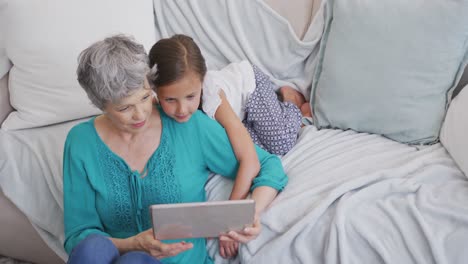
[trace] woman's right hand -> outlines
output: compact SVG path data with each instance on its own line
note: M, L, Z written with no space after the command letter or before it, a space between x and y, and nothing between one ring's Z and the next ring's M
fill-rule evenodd
M167 257L171 257L177 255L182 252L190 249L193 247L193 243L182 242L167 244L161 242L161 241L154 238L152 228L138 234L134 238L135 247L147 252L154 257L158 258L158 259Z

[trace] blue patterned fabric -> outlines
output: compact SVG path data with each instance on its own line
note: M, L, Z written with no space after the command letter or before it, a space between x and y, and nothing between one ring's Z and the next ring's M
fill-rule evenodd
M302 116L298 107L290 102L280 102L275 92L274 86L269 77L260 70L257 66L253 65L253 68L256 81L256 88L250 97L245 109L246 116L243 122L251 136L254 143L273 154L280 155L284 155L293 147L296 142L302 121Z

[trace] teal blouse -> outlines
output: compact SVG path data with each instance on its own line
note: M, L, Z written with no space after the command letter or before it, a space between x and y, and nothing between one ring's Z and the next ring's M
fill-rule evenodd
M101 140L94 126L94 119L79 124L72 128L67 137L64 149L63 173L64 197L65 250L70 253L77 244L89 234L95 233L116 238L126 238L151 228L149 206L153 204L206 201L204 186L211 171L233 179L237 173L238 164L224 128L198 110L187 123L179 123L166 115L160 108L155 108L161 113L162 125L162 133L159 145L146 164L146 176L142 178L138 171L132 171L123 159L117 155ZM279 158L255 146L261 165L261 171L254 180L251 189L261 186L269 186L281 191L288 181ZM162 263L212 263L205 246L205 239L184 239L194 244L193 248L173 257L163 259Z

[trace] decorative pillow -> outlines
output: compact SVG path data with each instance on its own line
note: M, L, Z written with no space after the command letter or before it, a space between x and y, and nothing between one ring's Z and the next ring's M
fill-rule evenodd
M468 1L458 0L447 1L441 0L363 0L359 1L329 0L325 6L326 10L325 30L319 54L319 64L315 72L311 95L311 103L314 113L314 122L318 128L339 128L379 134L404 143L415 144L436 143L452 90L459 79L468 60Z
M440 139L441 142L464 173L468 177L468 84L453 100L449 106L441 132Z
M134 36L136 40L144 45L148 50L156 40L155 33L152 0L102 0L98 1L90 0L45 0L15 1L7 1L7 6L1 9L0 15L6 20L5 35L6 55L13 64L9 77L10 81L9 85L11 104L16 110L9 115L2 125L2 129L18 129L42 126L98 114L100 111L91 104L84 91L79 85L76 79L77 58L80 52L94 42L114 34L125 34Z

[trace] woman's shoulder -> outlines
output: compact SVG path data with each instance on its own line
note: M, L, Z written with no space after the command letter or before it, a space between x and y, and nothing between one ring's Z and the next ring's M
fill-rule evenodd
M161 118L162 122L163 130L166 129L173 130L172 133L184 133L183 131L193 132L194 130L199 131L205 131L217 126L220 126L218 122L208 116L201 110L196 110L192 115L189 121L183 123L179 123L170 117L162 110L160 106L157 106L161 114Z
M94 134L94 123L95 117L77 124L70 129L67 136L67 141L78 141L80 142L87 138L88 138Z

